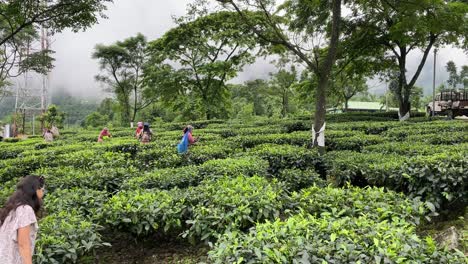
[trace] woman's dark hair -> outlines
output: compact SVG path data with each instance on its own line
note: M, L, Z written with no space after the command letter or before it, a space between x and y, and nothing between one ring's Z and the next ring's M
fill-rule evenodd
M23 177L17 186L17 189L7 201L4 207L0 209L0 228L8 216L11 212L16 210L20 206L24 205L28 205L32 207L35 213L39 211L42 205L42 201L38 197L36 191L44 187L45 183L44 178L41 176L28 175L28 176Z
M184 134L193 129L194 128L190 125L187 125L183 130L183 132Z
M144 123L143 133L144 132L148 132L149 134L150 130L150 125L148 123Z

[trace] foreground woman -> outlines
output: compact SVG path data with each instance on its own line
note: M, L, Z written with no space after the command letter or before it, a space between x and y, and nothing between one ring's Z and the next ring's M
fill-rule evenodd
M45 183L43 177L35 176L25 176L17 186L17 189L7 201L4 207L0 208L0 259L2 264L32 264L32 259L38 227L37 223L36 214L40 209L42 205L42 199L44 195L44 187Z

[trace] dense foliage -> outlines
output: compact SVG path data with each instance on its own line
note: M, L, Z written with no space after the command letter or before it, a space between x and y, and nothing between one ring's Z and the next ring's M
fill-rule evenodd
M41 138L31 138L15 142L0 142L0 203L12 193L19 178L27 174L45 174L48 189L35 258L36 263L78 263L83 256L92 256L97 249L104 249L115 241L106 241L107 233L115 231L127 233L138 239L155 235L185 239L195 244L206 242L212 246L209 256L214 263L300 263L307 260L311 263L333 262L338 263L361 262L387 263L460 263L464 261L463 254L438 247L430 237L419 237L415 229L446 209L467 207L467 149L466 122L417 120L407 123L394 121L394 113L380 115L350 114L331 116L334 121L329 124L327 156L320 156L315 149L310 149L310 134L304 120L260 120L249 123L217 121L194 121L194 135L202 138L186 155L178 155L175 146L180 139L182 123L167 123L153 128L155 133L154 142L144 145L137 143L129 129L112 129L113 138L103 143L97 143L98 130L73 130L61 132L61 139L45 144ZM356 122L342 122L349 118Z

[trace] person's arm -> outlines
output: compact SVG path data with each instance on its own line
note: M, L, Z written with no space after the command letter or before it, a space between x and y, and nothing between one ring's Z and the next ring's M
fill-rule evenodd
M190 132L188 132L188 140L190 144L194 144L195 142L195 140Z
M32 264L32 254L31 250L30 231L30 225L24 227L22 227L17 230L17 237L18 243L19 253L22 259L22 263L25 264Z

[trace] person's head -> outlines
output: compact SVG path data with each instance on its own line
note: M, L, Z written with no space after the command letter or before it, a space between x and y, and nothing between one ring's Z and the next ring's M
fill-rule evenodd
M45 179L41 176L29 175L22 178L18 184L14 193L10 197L7 201L4 207L0 209L0 226L3 224L10 212L16 210L17 207L24 205L28 205L32 207L35 212L39 211L42 205L42 200L44 196Z
M149 132L150 128L150 127L149 123L144 123L143 131L148 132Z
M108 131L110 130L106 127L104 127L103 129L104 131Z
M193 127L191 125L187 125L184 129L183 133L184 131L184 133L191 132L193 131Z
M143 128L143 122L138 122L137 125L138 128Z

